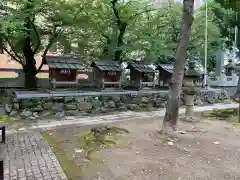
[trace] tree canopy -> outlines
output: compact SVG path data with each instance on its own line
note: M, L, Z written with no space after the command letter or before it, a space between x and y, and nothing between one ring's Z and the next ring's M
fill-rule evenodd
M34 76L38 73L42 66L35 68L35 56L41 54L43 63L46 54L50 51L57 51L63 54L73 54L80 57L87 64L94 59L111 59L122 62L124 61L143 60L149 63L168 63L174 61L174 56L179 38L180 26L182 10L182 4L170 2L168 6L161 7L146 0L139 1L133 0L128 1L112 0L93 0L95 1L85 0L80 1L74 0L53 0L49 1L41 0L6 0L0 2L1 11L0 28L1 37L0 44L6 53L10 55L12 59L20 63L25 71ZM205 25L204 18L205 15L204 8L199 8L194 13L195 20L193 25L188 52L188 57L197 57L200 61L204 59L204 29ZM220 39L222 31L220 24L222 24L214 19L219 19L213 9L210 9L208 20L208 46L209 51L208 55L211 60L208 68L213 69L216 51L220 49L221 43Z

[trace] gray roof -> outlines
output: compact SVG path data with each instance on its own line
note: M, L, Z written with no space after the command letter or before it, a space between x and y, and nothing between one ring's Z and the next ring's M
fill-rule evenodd
M92 62L91 67L98 67L100 70L105 71L121 71L122 69L121 70L121 66L118 62L109 60L98 60L100 61L96 61Z
M155 70L148 65L140 62L138 63L130 63L127 67L127 69L135 69L136 71L150 73L155 72Z
M171 64L160 64L157 66L157 70L163 69L164 70L172 74L173 72L173 65Z
M80 64L78 59L73 57L67 56L46 56L46 63L48 64L49 68L60 69L74 69L76 70L81 68Z
M172 74L173 72L173 68L174 70L173 65L174 64L159 64L156 69L159 70L163 69L164 70ZM203 74L203 72L197 67L195 68L198 73ZM186 70L188 70L188 66L186 64L185 69Z

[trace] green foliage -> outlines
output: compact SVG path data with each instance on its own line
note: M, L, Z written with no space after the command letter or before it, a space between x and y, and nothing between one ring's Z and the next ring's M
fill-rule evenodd
M23 38L26 37L26 29L24 25L26 18L30 18L31 25L30 29L31 45L33 52L38 53L56 49L64 54L74 54L80 57L88 66L91 60L100 58L107 59L115 59L116 52L120 50L120 61L130 61L138 59L144 60L150 63L168 63L174 61L175 52L179 37L182 9L182 3L171 3L171 6L156 8L155 4L151 4L146 0L140 2L133 0L123 2L119 0L114 1L104 0L96 0L92 1L86 0L81 1L73 0L69 1L63 0L54 0L50 1L38 0L29 1L9 0L4 1L15 5L16 6L8 11L11 13L3 14L0 20L0 31L4 36L3 40L5 45L11 45L11 49L10 53L19 61L25 63L25 58L23 52ZM189 56L195 56L199 57L200 61L204 59L204 7L195 11L195 20L192 30L192 34L188 51ZM208 40L208 46L209 66L211 70L214 65L215 53L220 47L220 31L217 23L213 20L215 16L211 9L209 9L208 30L209 35ZM120 35L121 29L120 25L125 27L122 35ZM115 7L117 13L115 13L113 3L111 2L116 2ZM0 1L0 6L5 4Z

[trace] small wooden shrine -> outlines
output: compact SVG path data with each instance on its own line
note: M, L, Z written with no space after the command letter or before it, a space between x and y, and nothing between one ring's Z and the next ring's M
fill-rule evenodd
M156 69L157 70L159 71L159 81L158 83L160 87L168 87L169 83L170 82L173 71L173 65L171 64L159 64Z
M174 67L173 68L173 64L159 64L156 69L157 70L159 71L159 82L158 82L160 87L168 87L169 83L171 80L172 75ZM197 79L196 78L195 83L202 85L202 77L203 77L201 73L200 72L201 76ZM185 68L185 73L187 69L188 68Z
M93 69L93 81L94 85L100 88L111 87L121 87L121 78L122 70L120 65L118 62L109 60L98 60L100 61L96 61L92 62L91 66Z
M131 86L140 88L147 87L154 87L154 84L155 70L148 65L143 62L138 62L140 61L136 62L135 62L128 64L127 69L131 70L130 71L130 82Z
M71 86L76 86L78 83L77 76L77 72L81 67L79 63L79 59L73 57L67 56L46 56L46 60L45 64L47 64L49 68L49 77L50 83L55 90L56 86L66 87Z

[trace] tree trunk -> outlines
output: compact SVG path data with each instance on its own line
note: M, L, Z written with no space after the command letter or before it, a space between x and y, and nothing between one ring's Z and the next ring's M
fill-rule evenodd
M183 11L179 42L177 48L175 56L174 66L174 70L172 76L171 83L170 81L169 88L168 99L166 107L166 111L162 126L161 132L167 132L168 126L168 125L174 130L178 129L177 128L177 124L179 111L180 99L181 92L182 86L182 82L184 74L184 69L186 61L187 47L188 47L191 30L191 28L193 21L193 14L194 0L183 0Z
M36 66L36 62L34 56L33 49L32 51L31 44L30 23L28 18L26 18L24 26L25 26L26 30L26 35L23 41L23 54L25 58L25 65L23 68L25 75L24 87L27 89L35 89L37 88L36 75L37 71Z
M126 23L122 23L119 29L119 33L117 45L115 53L115 61L116 61L120 62L122 53L123 52L122 48L123 44L124 33L125 35L127 25Z

